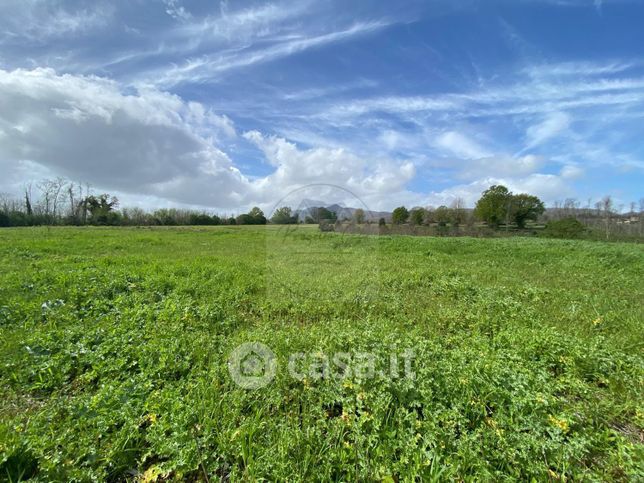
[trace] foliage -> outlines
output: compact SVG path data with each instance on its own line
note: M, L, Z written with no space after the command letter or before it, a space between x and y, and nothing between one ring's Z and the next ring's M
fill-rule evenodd
M548 222L544 231L545 236L556 238L566 238L573 239L582 237L587 230L585 226L575 218L566 218L559 220L555 220Z
M509 217L511 200L512 195L506 187L501 185L494 185L483 192L482 196L477 202L475 209L475 213L477 217L491 225L496 227Z
M446 226L448 222L450 222L452 218L452 211L447 207L443 205L438 207L434 212L434 220L441 226Z
M545 211L545 207L542 201L538 197L524 193L520 194L512 194L505 186L499 185L494 185L485 191L477 203L475 209L475 214L490 225L496 227L503 222L507 224L511 221L515 222L518 228L524 228L527 220L534 220Z
M189 213L189 225L221 225L221 219L216 215L209 215L206 213Z
M423 224L425 219L426 211L424 208L414 208L410 213L409 218L412 225L421 225Z
M33 228L0 231L0 400L0 479L49 481L122 481L127 480L220 481L641 481L644 420L641 399L644 370L642 319L644 247L632 244L516 238L479 239L461 238L364 237L301 228L220 226L191 228ZM284 370L293 352L370 352L384 364L406 348L413 348L415 378L292 379ZM281 371L267 387L249 392L234 385L228 373L227 357L234 348L244 341L264 342L276 353ZM272 232L279 243L266 243Z
M542 214L545 210L545 207L543 203L538 197L527 194L518 194L511 197L511 214L513 221L517 224L518 228L524 228L527 220L531 220L536 221L538 216Z
M298 217L292 213L291 207L286 206L276 209L271 219L271 223L276 224L294 224L298 223Z
M363 209L359 208L354 211L353 217L356 224L363 224L365 221L365 213Z
M265 225L267 221L262 210L257 207L253 207L248 213L239 215L236 219L236 225Z
M85 199L85 204L90 214L90 223L100 225L112 225L116 224L120 215L113 210L118 206L118 199L114 196L105 193L97 196L91 195Z
M406 207L401 206L394 209L392 215L392 224L401 224L406 223L409 217L409 212Z

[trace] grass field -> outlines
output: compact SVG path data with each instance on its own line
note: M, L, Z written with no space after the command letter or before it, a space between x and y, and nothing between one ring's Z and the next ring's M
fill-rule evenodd
M644 308L644 246L629 244L513 238L495 239L344 236L301 226L289 233L277 228L215 227L211 228L58 228L8 229L0 231L0 479L77 480L290 480L384 481L441 480L635 480L644 478L643 338ZM277 375L267 386L249 391L235 384L229 372L229 354L243 342L263 342L277 355ZM295 378L287 371L289 354L305 352L310 360L340 352L373 354L378 369L372 378L351 373ZM413 350L413 377L392 377L382 369L404 350Z

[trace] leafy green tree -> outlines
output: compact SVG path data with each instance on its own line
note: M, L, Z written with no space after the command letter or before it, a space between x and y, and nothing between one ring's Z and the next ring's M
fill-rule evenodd
M220 224L220 219L215 215L211 216L206 213L201 213L191 212L189 215L189 223L192 225L216 225Z
M253 222L252 224L266 224L267 220L262 210L258 207L254 207L249 211L248 215L252 218Z
M406 223L409 217L409 212L406 207L402 206L395 208L392 214L392 224L402 224Z
M385 218L381 217L380 219L379 217L379 223L378 221L379 226L386 226L386 222Z
M267 221L262 210L258 207L253 207L248 213L239 215L236 220L236 224L241 225L259 225L266 224Z
M319 223L325 220L327 221L334 222L337 220L337 214L334 212L324 207L315 207L310 209L310 214L307 218L307 223L311 222L314 223Z
M424 208L416 208L412 210L411 210L409 219L412 225L421 225L423 224L425 219L426 211Z
M250 214L246 213L245 214L241 214L237 216L235 224L240 225L251 225L255 224L253 218Z
M496 227L502 222L507 219L511 208L512 195L506 187L501 185L493 185L484 192L476 204L475 211L476 216L486 222L490 225Z
M271 218L271 223L276 224L297 224L297 216L294 216L290 207L284 206L276 210Z
M542 201L538 197L523 193L524 194L513 195L511 198L511 211L513 220L519 228L524 228L527 220L535 220L545 211L545 207Z
M365 221L365 213L363 209L359 208L357 209L356 209L353 215L354 221L358 224L363 224Z
M440 226L446 226L448 222L452 221L453 214L451 209L444 205L440 205L435 211L434 214L434 218L439 225Z
M117 198L105 193L97 196L91 195L85 199L85 204L91 215L91 223L96 224L114 224L117 220L119 216L114 210L118 205L119 202Z

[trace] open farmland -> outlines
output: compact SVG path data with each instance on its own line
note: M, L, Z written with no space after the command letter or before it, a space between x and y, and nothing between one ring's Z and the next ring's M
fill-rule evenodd
M643 478L643 397L644 247L634 244L513 238L498 239L379 237L319 233L316 227L268 227L156 228L30 228L0 230L0 479L75 480L369 480L389 481L486 479L503 480L635 480ZM293 378L287 369L290 354L373 353L378 368L406 350L413 351L413 377L394 377L382 370L368 377L356 375ZM244 342L262 342L277 355L275 379L258 389L246 389L234 383L229 372L229 354Z

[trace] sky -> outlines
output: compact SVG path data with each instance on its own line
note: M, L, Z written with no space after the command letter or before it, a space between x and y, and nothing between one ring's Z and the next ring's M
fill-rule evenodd
M437 206L461 198L471 207L490 184L503 184L514 191L536 194L548 204L576 197L583 206L609 194L624 208L644 196L644 1L632 0L542 0L314 1L262 2L199 0L47 0L1 0L0 15L0 192L18 195L27 183L59 176L91 185L94 190L118 195L122 206L195 208L239 214L255 204L268 211L303 191L310 198L385 211L398 206Z

